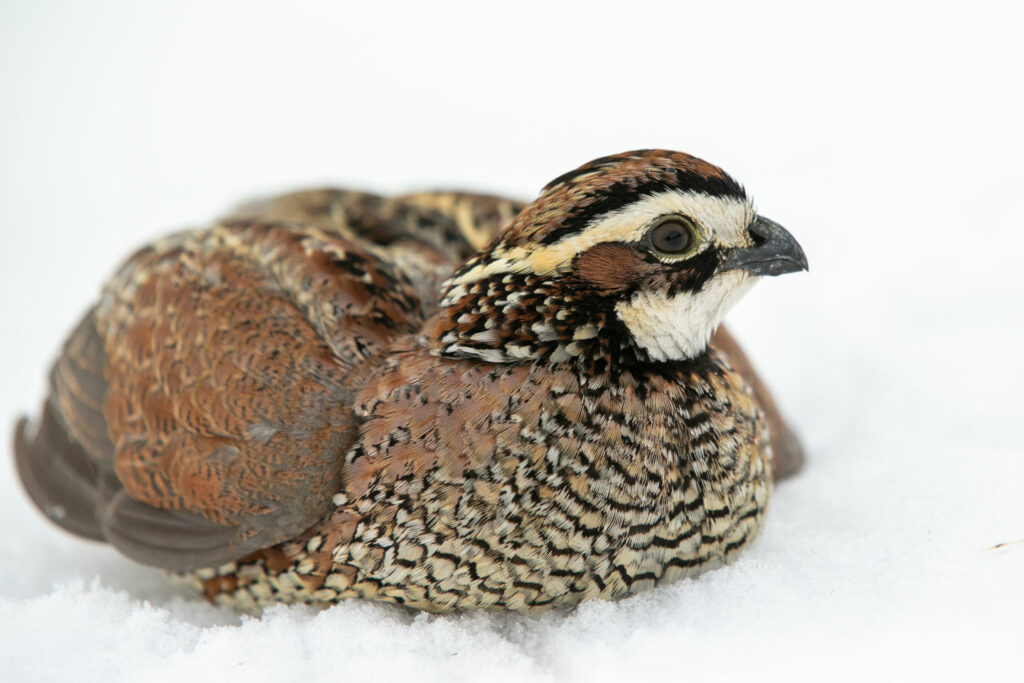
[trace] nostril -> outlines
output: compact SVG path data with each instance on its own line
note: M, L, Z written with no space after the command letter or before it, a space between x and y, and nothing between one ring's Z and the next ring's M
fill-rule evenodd
M753 246L758 247L762 246L767 243L770 237L770 233L765 226L759 223L755 223L749 227L749 233L753 242Z

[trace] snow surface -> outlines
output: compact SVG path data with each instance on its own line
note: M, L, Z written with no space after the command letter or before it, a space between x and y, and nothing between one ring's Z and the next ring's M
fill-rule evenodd
M455 185L530 197L548 179L592 157L648 145L688 150L723 166L751 188L763 213L787 226L806 248L812 271L758 284L729 318L804 438L810 459L803 473L777 488L763 535L734 565L624 601L534 618L487 614L435 617L355 601L325 611L280 607L254 619L213 608L106 548L71 538L45 522L22 494L9 464L0 470L0 681L583 680L1020 680L1024 562L1023 279L1021 3L923 4L743 3L531 3L354 7L339 3L270 4L62 2L0 4L0 201L3 376L0 409L6 444L15 415L38 409L46 371L63 337L120 259L138 244L162 232L207 220L234 202L253 195L328 182L389 191Z

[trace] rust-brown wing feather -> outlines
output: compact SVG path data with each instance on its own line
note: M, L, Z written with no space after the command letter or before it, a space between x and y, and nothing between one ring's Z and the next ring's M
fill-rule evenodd
M99 305L74 332L55 368L52 392L34 435L21 424L17 434L17 459L28 489L41 508L64 512L50 516L74 533L108 540L134 559L174 570L216 565L294 537L327 512L331 496L340 489L342 456L354 437L353 374L384 349L394 335L415 330L421 324L422 308L408 280L387 263L337 235L313 228L266 222L241 221L171 238L136 253L108 285Z

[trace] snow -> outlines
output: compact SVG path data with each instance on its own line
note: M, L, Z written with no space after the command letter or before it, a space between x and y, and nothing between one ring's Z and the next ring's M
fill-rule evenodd
M46 371L62 338L119 260L150 236L206 220L250 195L327 182L390 191L454 185L529 197L549 179L592 157L647 145L683 149L722 165L754 192L762 212L793 231L809 256L811 272L761 282L728 317L802 435L810 457L805 471L777 488L762 537L731 566L621 602L586 604L574 612L530 618L498 614L412 615L392 607L352 601L324 611L279 606L254 619L212 607L106 548L69 537L44 521L21 492L10 464L0 472L0 680L85 681L152 680L717 680L983 680L1019 678L1024 558L1022 389L1024 336L1022 199L1021 4L919 4L729 3L721 8L665 2L374 7L327 3L261 4L45 2L0 4L0 204L3 379L0 383L0 420L7 445L14 416L38 409Z

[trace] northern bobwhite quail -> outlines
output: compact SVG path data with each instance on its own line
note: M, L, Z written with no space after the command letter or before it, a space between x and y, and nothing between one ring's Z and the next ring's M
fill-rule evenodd
M245 207L211 228L175 234L140 250L117 272L69 338L51 374L50 392L37 425L18 424L15 449L19 473L34 502L59 525L79 535L109 542L130 558L188 576L209 598L248 609L272 601L331 602L356 595L438 612L487 606L527 611L623 596L728 562L758 533L776 474L800 464L800 449L735 343L722 331L708 344L724 313L759 277L806 269L804 253L786 229L756 214L742 187L719 168L683 153L646 149L598 159L555 179L528 205L474 194L440 193L389 199L334 189L299 193Z

